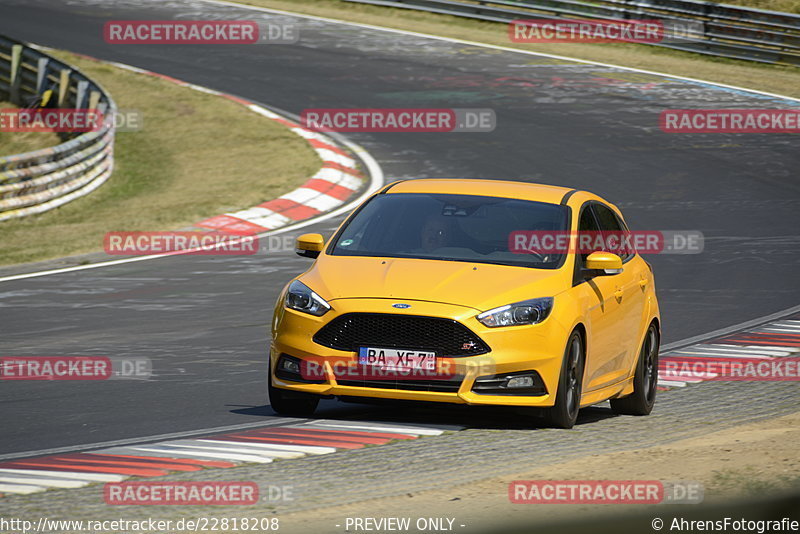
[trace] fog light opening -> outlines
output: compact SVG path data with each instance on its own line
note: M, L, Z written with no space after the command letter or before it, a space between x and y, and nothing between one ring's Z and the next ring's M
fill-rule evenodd
M482 376L476 378L471 391L478 394L491 395L536 396L541 396L547 394L546 386L537 371L533 370Z
M534 380L533 376L529 375L525 375L521 376L517 376L509 378L506 383L506 387L510 389L517 388L530 388L534 386Z
M295 374L300 374L300 364L298 361L292 360L288 358L282 358L280 362L280 367L284 370L290 373Z

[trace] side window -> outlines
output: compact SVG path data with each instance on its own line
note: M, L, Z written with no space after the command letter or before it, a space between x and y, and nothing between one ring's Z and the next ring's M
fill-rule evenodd
M580 244L582 241L579 235L587 233L593 236L596 235L599 230L596 220L592 211L591 205L585 205L582 209L578 225L579 242ZM583 266L588 255L591 252L587 250L581 250L580 259L580 266ZM579 243L579 248L583 248Z
M621 222L616 214L609 208L601 204L594 204L593 209L597 217L602 232L608 232L614 235L621 242L622 236L627 235L628 231ZM628 259L634 254L623 245L619 249L610 251L619 254L624 261ZM609 243L613 242L609 239Z

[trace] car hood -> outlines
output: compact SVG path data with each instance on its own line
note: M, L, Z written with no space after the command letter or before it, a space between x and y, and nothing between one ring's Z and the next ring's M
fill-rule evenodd
M310 270L303 275L299 279L328 301L349 298L385 298L399 300L417 300L460 305L481 311L530 298L553 296L567 288L565 269L550 270L467 262L394 258L321 256Z

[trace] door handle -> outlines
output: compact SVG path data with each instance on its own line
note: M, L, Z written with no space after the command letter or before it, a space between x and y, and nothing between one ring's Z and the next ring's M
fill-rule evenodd
M615 299L619 302L621 302L624 293L622 289L621 288L617 288L614 293L614 295Z
M643 277L639 282L639 286L643 289L645 289L647 286L649 282L649 279L645 277Z

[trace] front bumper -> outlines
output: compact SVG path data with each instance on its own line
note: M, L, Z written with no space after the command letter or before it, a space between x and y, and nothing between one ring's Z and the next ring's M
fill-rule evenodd
M398 310L391 307L395 300L385 299L339 299L330 302L332 309L322 317L316 317L279 306L275 312L270 360L273 387L320 395L442 402L463 404L548 407L553 405L567 337L572 325L562 325L554 312L544 322L535 325L494 328L485 327L475 317L479 312L471 308L441 303L414 301L411 310ZM329 348L313 341L314 334L335 318L346 313L373 313L402 314L453 319L467 327L490 347L490 352L475 356L437 358L437 370L452 377L445 392L418 384L403 380L369 383L380 387L362 387L348 373L348 369L357 362L357 353ZM534 370L540 377L544 392L533 395L524 393L488 394L472 391L477 378ZM287 380L285 372L276 377L275 367L282 354L316 365L321 370L315 382Z

